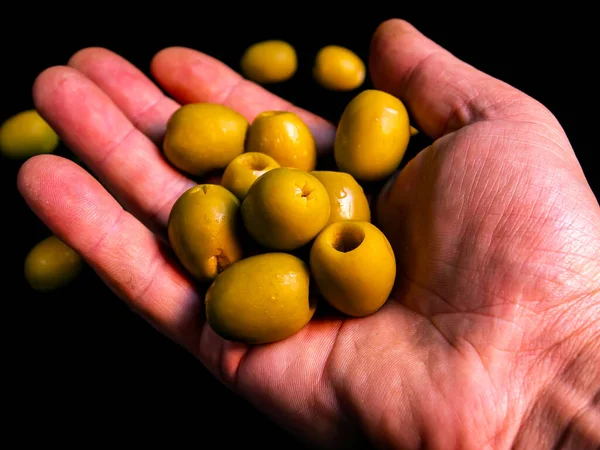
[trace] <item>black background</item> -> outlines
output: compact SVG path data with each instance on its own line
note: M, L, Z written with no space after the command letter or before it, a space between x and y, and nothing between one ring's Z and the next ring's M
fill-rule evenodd
M58 12L25 5L4 13L4 25L0 32L2 96L0 122L22 110L32 108L31 86L37 74L48 66L65 64L74 52L88 46L104 46L124 56L147 73L150 60L157 51L171 45L188 46L213 55L238 70L238 61L246 46L263 39L279 38L289 41L298 50L299 70L293 79L270 90L335 122L354 93L330 93L316 86L310 75L314 53L325 44L347 45L366 61L370 39L379 22L391 17L403 17L460 58L522 90L546 105L561 121L592 187L599 193L593 158L597 150L591 105L597 104L596 74L592 70L597 49L592 40L593 28L584 20L593 14L569 4L569 11L548 9L526 12L501 3L444 12L432 6L409 7L403 2L385 7L373 1L373 10L342 16L353 12L348 4L321 5L318 11L297 3L261 11L252 8L242 13L231 4L213 5L214 11L188 9L189 5L164 3L159 10L123 13L124 4L115 9L104 5ZM4 388L3 405L11 420L4 427L23 443L34 441L59 444L95 442L102 438L116 443L150 437L153 442L162 434L171 440L190 439L193 446L211 448L234 444L242 435L244 445L291 447L294 441L239 398L212 379L199 362L138 318L108 290L89 268L70 286L56 293L39 294L30 289L23 278L23 260L32 246L51 233L24 204L16 188L16 176L20 163L1 159L3 263L2 319ZM322 16L322 7L340 11L336 15ZM62 145L57 154L72 156Z

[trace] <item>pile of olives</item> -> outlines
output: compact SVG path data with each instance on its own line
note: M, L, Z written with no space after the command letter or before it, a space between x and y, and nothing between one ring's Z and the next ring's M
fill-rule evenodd
M224 106L210 103L195 103L182 106L169 119L163 144L164 155L177 169L194 176L203 176L214 171L222 171L220 183L199 184L183 193L173 205L168 222L168 237L177 258L191 275L207 286L205 297L206 319L213 330L225 339L254 344L279 341L297 333L312 319L318 302L324 300L341 313L354 317L364 317L379 310L391 294L396 274L395 255L386 236L371 222L371 211L362 183L385 180L397 169L403 157L411 135L408 113L401 101L392 95L376 90L365 90L354 97L346 107L338 124L333 151L337 170L317 170L317 150L311 130L297 114L287 111L264 111L250 123L240 114Z
M291 111L263 111L250 122L244 116L225 106L211 103L194 103L181 106L169 119L162 147L165 158L177 169L195 178L220 173L219 181L199 184L185 192L174 203L168 221L168 238L179 263L199 282L205 284L205 310L208 323L216 333L228 340L257 344L279 341L299 332L314 316L318 302L324 301L343 314L362 318L379 310L390 296L396 274L395 255L386 236L372 223L370 205L364 190L365 183L385 181L397 170L404 156L410 137L418 132L410 125L407 110L399 99L382 91L370 89L361 92L348 103L338 123L333 150L335 170L317 169L318 155L313 133L301 117ZM80 256L55 236L50 236L34 246L25 259L25 276L32 288L42 291L54 290L67 284L77 276L83 266ZM53 152L59 144L59 137L34 109L14 115L0 126L0 153L9 158L24 159L37 154ZM295 49L285 41L270 40L252 44L243 54L240 63L243 75L259 84L287 81L297 70ZM330 44L315 54L313 77L321 85L329 90L346 91L356 89L364 82L366 70L363 61L351 50Z

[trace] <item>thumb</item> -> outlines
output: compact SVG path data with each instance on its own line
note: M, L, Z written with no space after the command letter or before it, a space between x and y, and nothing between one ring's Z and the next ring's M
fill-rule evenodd
M556 126L556 120L544 106L515 88L480 71L459 59L425 36L405 20L393 19L380 24L372 37L369 59L370 74L376 89L385 91L400 98L410 111L417 126L433 139L477 121L498 119L531 120L533 114L537 120L551 121Z

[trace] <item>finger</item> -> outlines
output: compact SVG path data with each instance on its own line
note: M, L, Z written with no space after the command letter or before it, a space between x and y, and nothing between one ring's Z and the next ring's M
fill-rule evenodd
M369 60L370 72L375 88L388 92L398 97L406 103L419 128L432 138L436 138L476 121L488 119L509 118L514 120L531 118L532 108L538 113L550 116L540 104L511 86L488 75L463 62L422 34L410 24L402 20L395 19L384 22L378 27L372 39Z
M32 158L23 164L18 174L18 188L25 201L54 234L75 250L128 305L161 331L186 347L197 351L201 327L201 302L191 282L185 274L165 256L166 251L153 233L122 208L99 183L78 165L66 159L51 154Z
M34 83L33 94L36 107L41 114L59 134L63 140L105 184L115 197L152 229L164 230L173 202L186 190L195 184L172 167L153 143L131 123L123 113L101 89L77 70L67 67L53 67L42 72Z
M306 123L312 131L319 151L324 152L332 148L335 135L335 127L329 122L301 108L297 107L273 94L256 84L247 80L223 63L207 55L191 49L179 47L172 47L160 51L153 59L151 65L151 72L160 85L182 103L201 102L210 102L223 104L237 111L243 115L251 122L261 112L268 110L287 110L298 114Z
M161 145L168 119L180 105L175 101L164 95L160 89L139 69L117 54L107 49L91 47L79 51L70 58L68 65L78 70L91 80L105 92L135 126L157 144Z

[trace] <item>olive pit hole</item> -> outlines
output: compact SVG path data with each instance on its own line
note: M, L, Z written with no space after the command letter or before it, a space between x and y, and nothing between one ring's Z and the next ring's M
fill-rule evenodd
M209 258L209 262L210 272L216 275L220 274L222 272L231 265L228 257L224 253L223 249L219 248L214 256Z
M313 189L309 187L307 183L302 184L304 185L296 184L296 190L297 196L301 197L302 198L308 198L313 191Z
M337 230L331 242L331 246L336 250L343 253L347 253L359 247L364 240L365 236L363 229L358 226L351 224L345 224Z
M248 164L249 168L253 171L263 171L268 168L268 164L267 162L256 159L252 159Z

